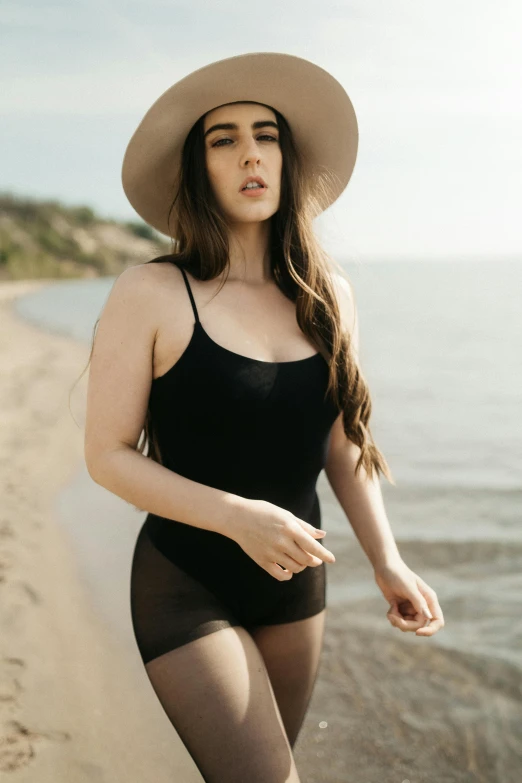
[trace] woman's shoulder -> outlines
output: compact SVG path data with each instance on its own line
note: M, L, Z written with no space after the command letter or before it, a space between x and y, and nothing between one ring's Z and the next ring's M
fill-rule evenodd
M153 284L157 281L169 277L181 278L181 273L174 263L157 259L153 259L142 263L136 264L127 267L118 275L117 280L123 279L125 284L132 285L138 285L142 283Z
M110 322L114 325L124 323L130 328L137 328L153 334L156 338L165 321L172 323L176 318L176 314L184 312L182 301L184 284L181 272L171 264L157 264L144 262L127 267L116 277L103 309L103 319L105 323Z
M184 286L181 270L174 264L166 262L156 263L150 261L128 267L116 278L113 288L117 288L120 295L128 295L135 301L141 301L148 303L167 294L170 300L178 294Z

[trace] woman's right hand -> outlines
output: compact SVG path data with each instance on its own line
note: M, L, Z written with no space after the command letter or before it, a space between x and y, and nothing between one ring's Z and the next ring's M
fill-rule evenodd
M335 562L335 556L315 539L324 537L325 531L316 528L289 511L267 501L243 498L234 516L231 536L256 563L279 581L285 581L308 566L319 566L324 562Z

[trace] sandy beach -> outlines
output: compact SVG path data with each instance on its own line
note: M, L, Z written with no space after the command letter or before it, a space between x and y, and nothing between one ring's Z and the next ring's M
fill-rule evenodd
M2 282L0 289L0 348L2 369L0 387L2 422L0 445L2 507L0 525L1 657L0 662L0 770L20 780L48 780L61 765L61 759L69 757L72 740L80 729L84 732L96 706L95 685L96 672L86 667L83 651L97 640L95 618L89 616L88 603L77 585L71 554L48 512L53 496L70 477L82 454L82 431L76 427L67 410L66 390L86 356L85 348L65 338L47 335L25 324L11 313L12 298L40 287L40 281Z
M85 781L149 781L173 781L173 774L182 773L181 780L200 782L184 752L177 753L177 745L144 675L136 677L137 656L128 661L102 623L79 576L76 556L70 541L52 514L53 499L74 475L83 461L83 409L86 383L79 382L70 402L78 427L68 409L68 391L85 366L89 352L87 346L63 336L46 333L24 322L12 310L13 299L46 283L38 281L13 281L0 284L0 400L2 424L0 438L0 493L2 500L0 525L0 778L24 783L79 783ZM170 759L165 744L174 747Z
M110 781L116 783L197 783L202 781L152 693L134 647L109 633L78 570L77 551L53 513L55 498L74 478L83 463L83 418L85 376L73 394L71 405L78 426L68 408L68 392L88 360L89 346L63 336L42 331L20 319L12 310L13 300L46 282L4 282L0 286L0 398L2 423L0 441L0 778L18 783L79 783ZM399 547L404 557L437 591L445 612L446 628L431 640L394 630L385 620L386 604L373 583L371 570L362 552L339 522L339 510L322 476L321 481L325 527L336 517L327 542L338 560L329 573L331 597L321 666L310 708L294 754L303 783L518 783L522 766L522 670L515 660L478 651L478 639L489 635L492 648L504 629L518 623L519 639L522 635L519 617L522 544L510 541L420 542L407 534L417 519L434 525L456 507L461 521L493 514L515 528L520 520L520 492L486 496L437 490L432 495L387 489L389 515L405 520ZM492 585L504 594L490 598ZM335 598L348 593L353 585L350 601Z

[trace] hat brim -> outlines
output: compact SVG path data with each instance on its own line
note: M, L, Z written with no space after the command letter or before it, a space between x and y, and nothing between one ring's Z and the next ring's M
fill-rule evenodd
M326 209L338 198L348 184L355 165L358 145L358 125L352 102L341 84L327 71L306 59L284 53L261 52L238 55L209 64L194 71L167 89L149 108L128 143L122 165L122 185L129 202L141 217L160 232L170 237L168 218L177 183L183 145L190 129L203 114L218 106L237 101L253 101L269 105L285 116L303 158L321 209ZM175 206L171 212L171 227L175 214Z

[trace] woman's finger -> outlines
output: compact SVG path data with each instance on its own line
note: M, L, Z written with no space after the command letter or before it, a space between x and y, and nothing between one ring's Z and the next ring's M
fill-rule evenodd
M282 553L277 556L276 564L284 569L297 573L303 570L306 566L294 559L289 555L285 553Z
M442 616L434 615L432 619L427 621L426 625L416 631L416 634L420 636L430 636L437 632L440 628L444 627L444 619Z
M305 567L310 566L317 566L322 564L324 561L317 557L310 552L305 550L296 542L293 541L288 544L286 554Z
M294 539L295 543L306 552L308 552L317 557L322 561L325 561L330 563L335 562L335 556L322 544L317 540L306 534L304 530L297 530Z
M418 578L418 587L420 591L424 596L431 612L432 616L432 622L429 627L433 626L435 630L429 634L429 635L444 626L444 616L435 591L426 584L422 579Z
M426 619L421 613L415 613L414 615L408 614L405 617L401 612L397 601L394 599L390 605L387 616L391 624L403 631L416 631L424 626Z

